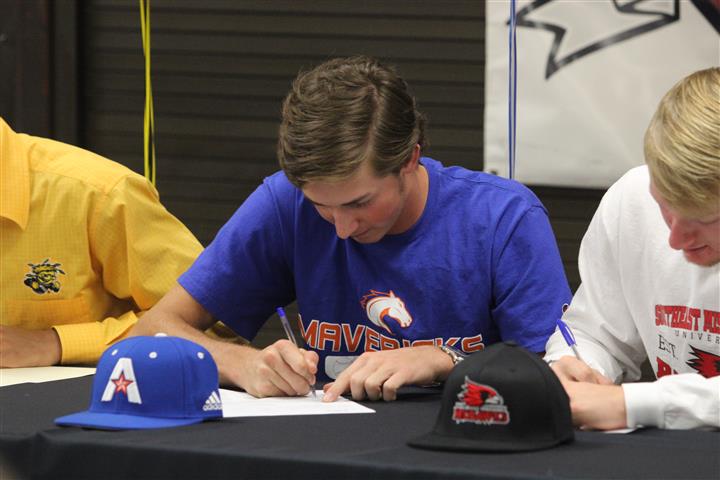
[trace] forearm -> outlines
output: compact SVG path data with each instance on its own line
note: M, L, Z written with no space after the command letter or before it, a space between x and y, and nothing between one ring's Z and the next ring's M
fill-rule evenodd
M32 330L0 325L0 368L9 368L45 366L55 365L60 362L61 352L60 341L54 329Z
M594 287L599 281L591 281L580 286L573 299L569 309L563 314L563 319L574 334L580 356L589 366L618 384L625 380L636 380L639 376L639 366L645 357L645 351L630 314L622 301L603 301L605 297L622 298L622 294L608 285L602 284L602 288ZM575 356L557 328L547 341L545 361L554 361L564 356Z
M258 351L248 346L235 344L214 339L205 334L204 330L211 326L212 321L194 322L175 313L162 310L161 308L154 308L141 317L129 334L130 336L147 335L155 335L159 333L186 338L205 347L211 354L217 365L221 384L226 385L238 386L244 388L244 381L245 373L243 368Z

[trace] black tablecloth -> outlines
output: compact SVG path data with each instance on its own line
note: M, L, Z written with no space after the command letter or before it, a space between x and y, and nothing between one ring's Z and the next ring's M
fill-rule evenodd
M172 429L112 432L56 427L53 423L54 417L86 409L89 402L92 376L39 384L23 384L0 388L0 452L3 456L2 471L26 478L91 478L95 479L192 478L273 478L354 478L366 480L373 478L441 479L464 478L643 478L720 479L720 433L704 431L663 431L654 429L640 430L625 436L593 432L576 432L576 441L552 449L525 453L498 454L442 452L415 449L405 445L408 439L430 431L435 421L440 401L440 391L409 390L395 402L366 403L377 413L333 415L237 418Z

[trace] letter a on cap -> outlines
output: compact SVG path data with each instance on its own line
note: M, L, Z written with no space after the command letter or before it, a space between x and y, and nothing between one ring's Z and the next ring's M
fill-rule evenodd
M111 401L116 393L120 392L126 394L129 403L142 404L140 393L136 381L133 368L132 359L125 357L118 358L118 360L109 378L101 400L104 402Z

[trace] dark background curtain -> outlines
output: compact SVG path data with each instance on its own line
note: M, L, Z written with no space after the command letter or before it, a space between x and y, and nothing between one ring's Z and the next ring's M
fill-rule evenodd
M281 101L298 71L339 55L368 54L396 65L419 100L420 109L428 115L430 147L425 153L447 164L479 170L483 168L484 31L485 2L478 0L421 1L417 0L152 0L152 77L156 116L157 186L164 204L207 246L221 225L265 177L278 169L274 153ZM142 173L142 141L144 90L144 67L138 0L0 0L0 113L15 130L54 138L87 148ZM531 186L548 208L571 288L578 288L577 257L580 240L604 191ZM273 320L261 334L259 345L280 337L282 331ZM551 162L548 158L526 159L522 162Z

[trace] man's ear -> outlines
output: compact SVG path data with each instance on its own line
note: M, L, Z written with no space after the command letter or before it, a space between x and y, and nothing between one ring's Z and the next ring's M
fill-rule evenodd
M411 156L403 167L401 168L400 173L409 173L414 171L418 168L419 164L419 160L421 156L421 148L419 144L416 144L413 149Z

